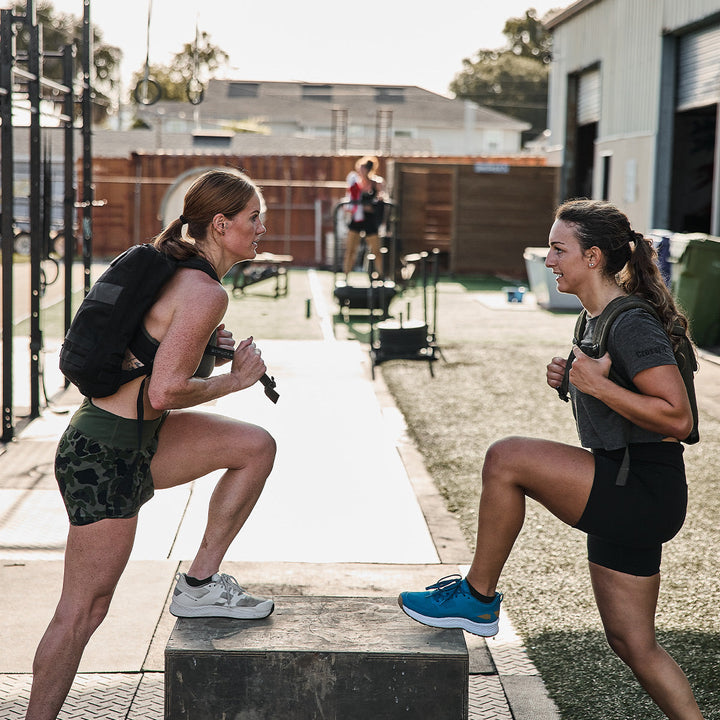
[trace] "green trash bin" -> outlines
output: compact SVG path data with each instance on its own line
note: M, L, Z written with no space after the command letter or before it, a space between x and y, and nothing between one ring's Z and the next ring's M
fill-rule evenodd
M676 300L688 316L692 338L698 346L712 346L720 343L720 239L706 238L704 239L691 239L679 259L679 271L676 277L674 292Z

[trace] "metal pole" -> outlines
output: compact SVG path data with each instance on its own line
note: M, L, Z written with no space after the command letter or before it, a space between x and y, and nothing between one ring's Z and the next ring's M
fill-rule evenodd
M322 261L322 199L316 198L314 202L314 213L315 225L314 229L315 239L315 261L319 266Z
M2 216L0 230L2 241L2 386L2 443L10 442L14 434L13 411L13 252L14 248L13 227L14 199L13 176L14 159L13 154L12 114L13 16L12 10L4 9L0 11L0 135L0 179L2 190Z
M434 264L433 273L433 311L432 315L433 321L433 327L432 334L434 338L437 333L437 310L438 290L439 268L439 248L434 248L432 252Z
M90 0L83 0L84 6L82 39L83 37L82 58L83 82L82 105L82 112L83 124L82 128L83 146L83 249L84 277L84 291L86 296L90 289L91 279L92 247L92 219L93 199L91 131L92 117L91 94L91 78L90 73L92 58L92 30L90 20Z
M42 169L42 209L41 246L41 259L43 260L49 256L51 245L50 235L52 220L52 187L53 183L52 174L52 145L50 140L46 136L43 140Z
M31 250L31 264L30 283L31 287L30 308L30 400L29 416L32 420L40 416L40 374L39 363L42 344L40 324L40 274L42 237L41 214L40 100L40 46L41 40L39 27L35 21L34 0L27 0L28 62L28 71L34 77L28 81L28 91L30 103L30 192L29 203Z
M421 253L422 271L423 295L423 316L425 325L428 326L428 311L427 294L428 272L428 253L424 251Z
M137 245L141 243L140 236L141 214L142 188L141 184L142 176L142 168L141 159L138 153L133 151L132 156L134 160L135 173L134 194L133 198L134 202L133 244Z
M64 283L65 287L64 296L64 335L68 332L72 318L72 271L76 244L74 230L75 199L74 168L74 104L73 83L74 61L75 56L74 45L65 45L63 49L63 81L68 89L64 97L64 114L70 119L64 121L64 240ZM69 386L69 381L65 380L65 386Z
M291 253L290 241L291 239L291 226L292 204L292 189L289 184L286 189L286 193L284 217L285 222L284 225L284 241L283 246L285 255Z
M717 119L719 117L720 103L716 103L716 119L715 149L713 165L710 228L711 234L716 237L720 232L720 123Z

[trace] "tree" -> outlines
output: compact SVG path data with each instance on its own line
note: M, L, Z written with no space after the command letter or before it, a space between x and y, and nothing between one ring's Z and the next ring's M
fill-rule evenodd
M93 63L95 72L92 82L93 121L100 122L106 118L111 107L110 96L118 85L117 72L123 53L119 48L103 43L101 30L93 25ZM82 79L81 55L79 50L82 46L83 26L82 19L69 14L56 11L50 0L41 0L36 7L37 22L42 28L43 50L52 52L61 50L64 45L75 43L78 50L76 54L75 72L76 84ZM57 82L61 82L63 77L62 60L57 58L44 58L42 65L42 75ZM28 46L27 31L18 25L17 42L17 51L26 52ZM13 10L14 14L20 16L25 15L26 3L21 0L16 0ZM45 96L50 95L47 90L43 90Z
M545 64L550 63L551 36L545 29L534 8L530 8L526 13L524 18L511 18L506 21L503 31L509 42L509 51L519 56L541 61Z
M531 129L522 135L524 141L536 136L546 129L547 117L548 67L550 60L551 35L545 30L534 8L529 8L523 18L511 18L506 21L503 32L508 40L506 47L498 50L479 49L474 59L463 59L463 71L457 73L449 88L457 97L471 100L482 106L493 109L531 124Z
M149 67L149 77L161 86L163 99L173 101L187 101L187 84L192 80L201 82L205 79L214 75L218 69L229 62L229 55L220 48L211 43L209 34L205 32L199 32L197 38L197 54L195 42L185 44L180 52L176 53L169 65L153 64ZM134 73L131 83L133 89L145 78L145 69L144 67Z

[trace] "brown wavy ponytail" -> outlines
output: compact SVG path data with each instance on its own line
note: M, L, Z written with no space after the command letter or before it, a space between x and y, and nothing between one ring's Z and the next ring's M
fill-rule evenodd
M183 221L180 219L176 219L163 229L159 235L154 238L153 243L156 248L166 254L178 260L186 260L191 257L196 256L200 254L196 243L189 239L184 238L182 233Z

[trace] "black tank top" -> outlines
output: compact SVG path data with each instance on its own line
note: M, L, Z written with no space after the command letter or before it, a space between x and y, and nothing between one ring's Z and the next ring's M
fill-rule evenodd
M145 367L149 368L149 375L152 371L155 356L160 343L148 333L143 324L136 335L129 344L128 348L137 360ZM193 376L203 378L209 377L212 373L215 367L215 356L204 353L200 363ZM216 342L217 331L214 331L210 339L209 344L214 345Z

